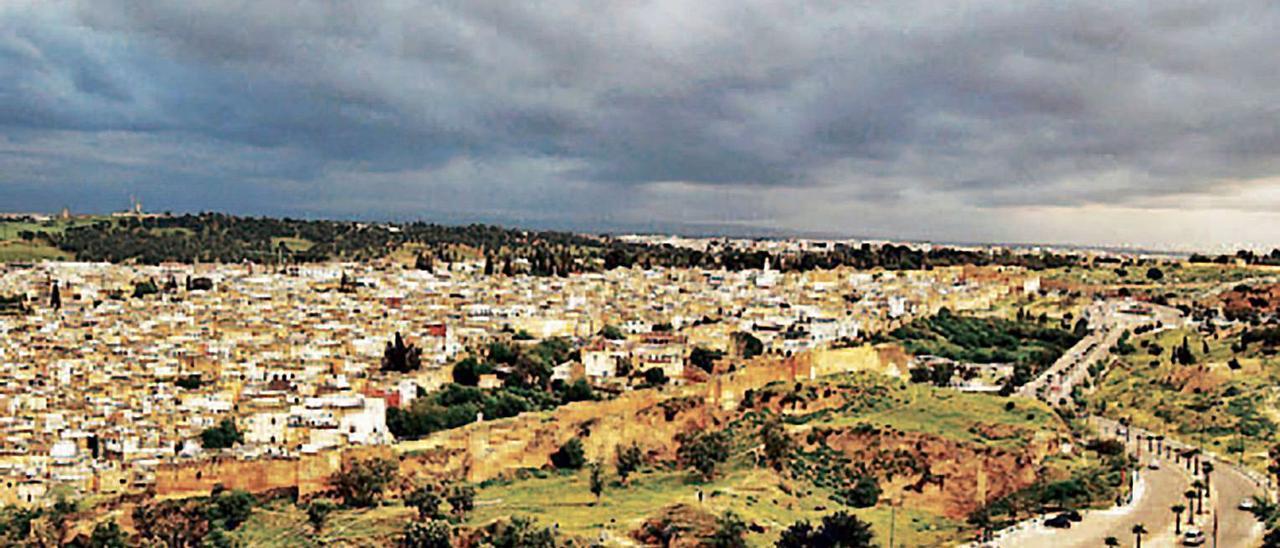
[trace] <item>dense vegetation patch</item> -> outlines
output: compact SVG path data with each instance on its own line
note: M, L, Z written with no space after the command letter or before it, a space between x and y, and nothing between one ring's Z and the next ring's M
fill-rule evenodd
M497 342L490 344L483 355L467 357L457 362L453 370L454 382L437 391L417 398L404 408L388 408L386 416L387 428L398 438L418 438L441 430L459 427L475 421L481 413L486 420L511 417L527 411L549 410L570 402L596 399L596 394L583 379L572 383L552 382L550 378L553 366L570 358L571 351L568 342L561 339L548 339L531 346L515 346ZM500 370L506 375L500 388L483 389L476 386L481 376Z
M1018 386L1033 378L1036 373L1052 364L1069 348L1081 339L1085 333L1084 324L1079 322L1072 331L1059 328L1046 321L1018 321L999 318L982 318L955 314L944 308L932 317L918 319L891 332L890 337L900 342L911 354L939 356L960 362L977 363L1008 363L1016 365L1012 385Z
M7 223L22 228L15 233L24 243L55 248L80 260L156 264L163 262L315 262L331 260L364 260L380 258L408 245L416 246L420 259L415 264L429 266L436 260L451 262L460 259L460 249L480 250L486 260L486 273L556 275L621 267L701 267L737 270L762 268L766 261L783 271L803 271L847 266L864 269L881 268L900 270L959 265L1014 265L1037 269L1079 264L1078 256L1045 253L1031 254L1002 251L962 250L936 246L926 250L890 244L880 246L837 244L830 249L783 254L731 248L708 251L672 246L625 242L615 238L548 231L527 231L484 225L451 226L423 223L373 224L341 221L243 217L214 213L190 215L62 221Z

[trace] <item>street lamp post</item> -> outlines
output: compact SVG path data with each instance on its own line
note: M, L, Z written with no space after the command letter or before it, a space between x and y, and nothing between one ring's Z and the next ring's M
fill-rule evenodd
M897 504L893 498L889 498L888 503L889 501L891 512L891 519L889 537L888 548L893 548L895 543L896 513Z

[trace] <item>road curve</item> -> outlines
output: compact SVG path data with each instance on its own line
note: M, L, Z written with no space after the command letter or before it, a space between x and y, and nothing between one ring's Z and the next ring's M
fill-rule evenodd
M1167 458L1154 455L1138 436L1153 434L1132 428L1125 448L1141 462L1134 492L1135 500L1113 508L1084 512L1082 521L1067 529L1052 529L1043 525L1043 519L1032 520L1000 534L991 545L1023 548L1028 546L1081 547L1103 546L1106 537L1116 537L1124 547L1134 545L1133 525L1141 523L1148 532L1141 545L1150 548L1180 546L1180 542L1174 524L1173 504L1185 504L1184 495L1193 479L1193 472ZM1039 398L1054 406L1061 397L1069 397L1072 387L1087 374L1088 365L1109 358L1109 351L1125 328L1155 319L1167 328L1182 320L1180 314L1166 307L1152 307L1152 317L1145 320L1125 312L1132 304L1108 300L1090 306L1090 316L1096 321L1090 333L1040 376L1020 389L1019 395ZM1239 501L1264 492L1243 470L1209 456L1216 465L1210 481L1212 489L1204 515L1190 516L1191 521L1209 537L1206 547L1249 548L1261 545L1262 527L1249 513L1238 509ZM1092 417L1091 422L1104 437L1120 437L1119 425L1107 419ZM1182 450L1188 447L1174 441L1167 443ZM1189 518L1184 512L1183 523ZM1148 467L1154 460L1156 467Z

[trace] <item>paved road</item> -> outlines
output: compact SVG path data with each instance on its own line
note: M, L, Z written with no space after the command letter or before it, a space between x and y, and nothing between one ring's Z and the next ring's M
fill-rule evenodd
M1246 548L1260 546L1264 527L1248 512L1237 509L1239 504L1244 499L1265 493L1244 471L1210 454L1204 458L1214 464L1214 470L1210 476L1211 491L1209 500L1205 502L1205 512L1194 517L1195 526L1203 530L1208 538L1206 546L1215 547L1215 521L1217 525L1216 546L1224 548ZM1163 488L1174 494L1185 492L1194 473L1183 464L1177 464L1163 458L1159 460L1163 470L1176 471L1184 480L1176 487L1168 485ZM1134 441L1127 446L1132 454L1141 454L1144 463L1153 456L1148 445L1138 440L1138 435L1154 435L1155 433L1130 428L1130 438ZM1150 546L1177 546L1172 529L1155 530L1148 526L1153 532ZM1119 425L1107 419L1094 418L1093 421L1104 434L1117 432ZM1163 444L1171 447L1165 452L1191 449L1192 446L1173 441L1167 441ZM1171 502L1163 507L1168 509ZM1148 546L1148 542L1144 540L1144 546ZM1136 518L1130 524L1138 522Z
M1083 512L1083 520L1069 529L1057 529L1046 527L1040 522L1026 525L1009 535L1001 538L996 542L997 546L1022 548L1034 546L1073 547L1078 546L1103 547L1106 537L1113 536L1120 540L1123 547L1133 545L1134 537L1131 531L1133 524L1142 523L1147 530L1153 533L1144 536L1143 547L1173 546L1174 517L1169 507L1184 501L1183 494L1190 485L1185 473L1171 466L1162 466L1157 470L1142 469L1134 491L1135 500L1118 507L1102 510Z
M1253 481L1231 468L1224 469L1224 465L1218 462L1209 482L1216 492L1217 498L1214 508L1218 517L1218 547L1259 546L1264 529L1263 525L1250 514L1238 509L1238 504L1246 498L1262 494L1262 491Z
M1180 312L1173 308L1125 301L1102 301L1087 307L1085 314L1090 320L1092 330L1038 377L1019 388L1018 395L1041 399L1055 405L1063 398L1069 398L1073 388L1088 375L1088 366L1108 359L1110 350L1125 331L1144 324L1161 325L1160 330L1180 325L1183 320ZM1136 310L1149 310L1149 313L1135 313Z
M1114 536L1125 546L1133 545L1134 535L1130 532L1134 524L1141 523L1150 532L1143 538L1143 546L1151 548L1179 545L1171 505L1185 502L1184 495L1193 479L1191 471L1151 452L1147 444L1137 436L1153 434L1131 428L1126 449L1141 462L1132 502L1109 509L1085 512L1081 522L1066 530L1046 528L1040 519L1023 524L999 537L994 545L1022 548L1029 546L1102 546L1107 537ZM1070 395L1071 389L1085 377L1089 365L1109 358L1109 351L1124 330L1144 323L1159 322L1167 328L1182 322L1180 313L1168 307L1151 306L1149 315L1132 314L1132 302L1108 301L1089 306L1089 316L1093 321L1093 331L1040 376L1020 390L1021 395L1037 397L1052 404ZM1225 462L1215 461L1215 470L1211 476L1212 494L1205 507L1211 511L1192 519L1210 538L1207 546L1215 546L1214 532L1215 515L1217 524L1216 546L1228 548L1261 546L1262 527L1251 515L1236 508L1241 500L1262 492L1247 475ZM1106 419L1093 418L1092 422L1103 436L1118 436L1118 424ZM1154 460L1159 468L1151 470L1147 465ZM1175 442L1165 442L1179 448L1186 448Z

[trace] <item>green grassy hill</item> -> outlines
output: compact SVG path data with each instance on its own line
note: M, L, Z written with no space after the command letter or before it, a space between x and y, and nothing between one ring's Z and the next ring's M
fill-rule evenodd
M1200 445L1219 454L1239 456L1243 447L1243 461L1258 470L1265 470L1268 448L1275 444L1280 419L1274 387L1280 383L1280 358L1262 342L1241 343L1241 331L1207 337L1186 328L1135 337L1131 342L1136 351L1118 360L1088 400L1095 409L1113 419L1127 418L1143 428L1175 435L1183 442ZM1194 364L1175 363L1173 349L1180 347L1185 339L1194 359Z

